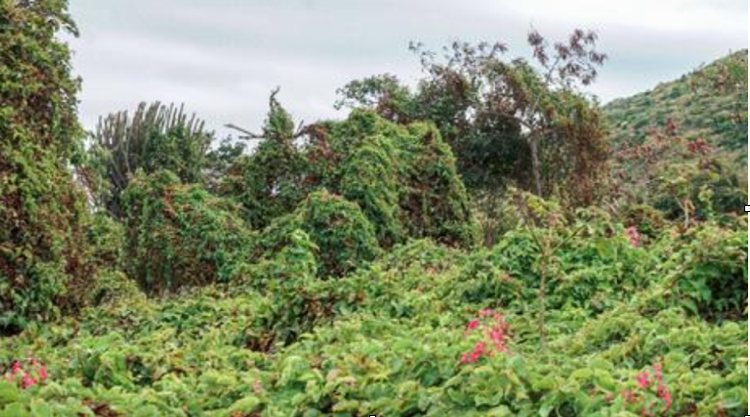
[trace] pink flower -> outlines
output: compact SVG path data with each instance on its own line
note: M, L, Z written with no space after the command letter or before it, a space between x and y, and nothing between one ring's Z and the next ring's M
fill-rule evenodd
M640 387L642 389L646 389L648 388L650 384L648 371L643 371L636 376L636 381Z
M14 361L11 367L11 375L15 375L22 370L22 368L20 362L16 361Z
M494 326L489 333L489 337L493 342L498 351L503 352L506 350L505 341L505 334L504 330L506 330L501 326Z
M476 360L471 358L473 357L467 353L464 353L462 356L461 361L463 364L467 364L472 363Z
M637 247L640 245L641 237L636 227L635 226L631 226L625 229L626 233L628 237L630 243L633 247Z
M483 356L492 356L498 352L508 352L506 342L508 337L507 332L509 326L503 319L501 314L491 309L484 309L479 312L480 319L471 319L466 326L467 332L476 329L481 329L479 333L482 337L475 345L472 351L462 354L460 362L465 364L477 362ZM487 318L491 317L494 322L490 328Z
M26 389L36 384L38 382L27 372L25 372L21 380L21 388Z
M47 379L49 375L48 374L46 365L42 365L39 370L38 374L41 381L43 381Z
M465 363L473 363L479 360L484 353L486 353L486 342L479 341L475 346L471 353L463 353L461 362Z
M657 389L657 396L664 402L665 406L665 411L669 409L671 407L672 403L672 398L671 394L664 384L660 383Z

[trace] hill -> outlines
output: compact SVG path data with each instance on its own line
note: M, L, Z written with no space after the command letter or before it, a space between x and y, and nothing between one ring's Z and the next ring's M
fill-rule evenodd
M681 135L688 139L702 138L712 144L727 150L741 149L747 143L747 65L748 53L746 49L731 54L699 68L675 80L661 83L651 90L625 98L616 99L605 105L603 109L609 121L612 138L615 148L643 142L651 129L657 126L664 126L670 118L677 126Z

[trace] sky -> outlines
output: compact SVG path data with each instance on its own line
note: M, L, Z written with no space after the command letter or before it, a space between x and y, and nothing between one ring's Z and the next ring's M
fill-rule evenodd
M333 109L337 89L351 80L388 72L413 85L420 76L419 60L408 49L409 41L418 41L435 50L456 40L504 42L510 47L509 56L527 56L526 34L533 27L550 40L563 40L576 27L594 30L599 34L598 49L610 56L590 91L604 102L652 88L661 81L668 81L732 51L747 47L748 0L277 0L70 0L70 10L79 28L80 36L71 40L74 70L83 80L79 109L85 128L93 129L98 116L120 110L134 109L140 101L182 102L189 111L197 113L219 137L230 133L223 126L229 122L258 132L267 111L268 95L276 85L282 88L277 97L297 121L312 122L323 118L342 118L346 114Z

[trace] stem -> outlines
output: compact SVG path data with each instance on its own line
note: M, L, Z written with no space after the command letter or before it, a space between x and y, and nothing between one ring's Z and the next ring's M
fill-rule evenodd
M538 152L538 143L536 135L532 134L529 139L530 149L531 153L532 171L536 195L540 197L542 196L541 176L540 171L540 164Z
M540 278L539 301L540 306L539 319L538 317L539 323L540 346L543 353L546 349L545 320L546 307L545 306L546 280L546 272L547 246L545 240L545 249L543 250L542 257L540 261Z

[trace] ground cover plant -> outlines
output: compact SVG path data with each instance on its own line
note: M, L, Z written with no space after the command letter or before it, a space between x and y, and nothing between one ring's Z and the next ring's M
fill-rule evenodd
M267 116L259 133L233 126L258 143L254 150L216 138L179 107L141 105L134 118L115 112L87 140L74 115L78 82L71 76L67 46L56 35L58 30L76 31L63 1L0 1L0 60L0 110L0 417L51 416L228 416L538 416L542 417L739 416L748 411L747 219L738 212L746 196L733 168L737 165L736 128L716 130L704 141L672 121L653 119L658 130L626 140L624 131L604 134L623 102L613 104L607 116L583 91L604 61L593 32L575 31L567 41L551 45L533 30L528 39L537 63L504 57L504 46L457 44L448 48L447 62L434 61L418 47L427 76L412 90L388 75L350 82L342 88L342 106L353 107L345 118L297 125L272 91ZM695 81L731 78L747 60L732 54L730 68L719 63L689 77ZM480 157L489 148L497 158Z

